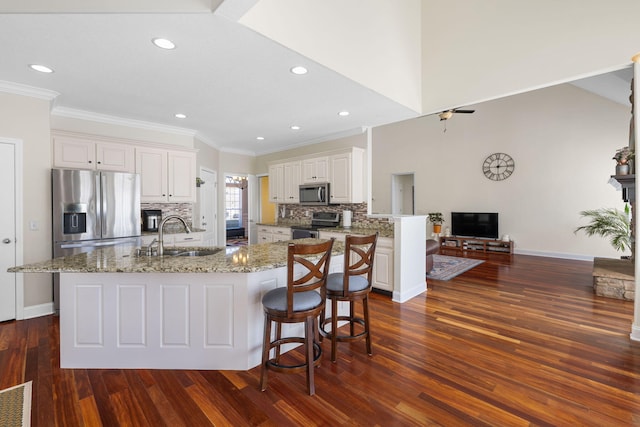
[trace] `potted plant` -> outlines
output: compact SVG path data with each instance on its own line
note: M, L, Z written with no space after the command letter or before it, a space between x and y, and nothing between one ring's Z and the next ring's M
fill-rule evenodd
M443 216L442 213L438 212L433 212L435 213L428 213L428 222L432 223L433 225L433 233L437 234L441 233L441 224L445 221Z
M627 146L626 146L617 150L613 158L617 162L616 169L616 175L626 175L630 173L630 168L629 161L633 159L635 154L633 150Z
M580 212L580 215L589 219L589 224L576 228L574 232L583 231L589 236L597 235L610 239L611 244L615 250L623 252L630 249L632 254L631 258L633 258L633 250L629 212L629 208L626 204L624 212L614 208L604 208L593 210L587 210Z

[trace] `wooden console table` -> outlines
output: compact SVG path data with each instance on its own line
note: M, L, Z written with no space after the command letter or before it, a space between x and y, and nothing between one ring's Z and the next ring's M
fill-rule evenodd
M440 248L461 251L481 251L487 253L498 253L513 254L514 241L505 241L494 239L450 236L448 237L440 236Z

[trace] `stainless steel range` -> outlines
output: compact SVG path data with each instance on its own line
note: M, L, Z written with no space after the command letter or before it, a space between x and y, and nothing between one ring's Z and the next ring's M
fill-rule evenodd
M319 234L318 230L322 228L334 228L339 226L340 222L340 214L331 212L314 212L312 218L311 225L305 225L303 226L299 225L291 227L292 231L292 239L311 238L317 238Z

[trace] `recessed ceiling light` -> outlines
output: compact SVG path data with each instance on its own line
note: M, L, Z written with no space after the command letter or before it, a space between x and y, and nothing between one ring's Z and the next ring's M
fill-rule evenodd
M187 116L184 114L180 113L176 113L175 116L177 118L181 119L185 119Z
M38 64L30 64L29 67L34 70L39 72L46 73L53 73L53 69L50 68L46 66Z
M340 116L348 116L350 113L347 111L341 111L337 114Z
M301 66L295 66L290 69L290 70L293 74L302 75L307 73L308 71L305 67Z
M165 49L173 49L177 46L171 41L167 39L161 38L155 38L153 39L152 40L153 44L160 48Z
M261 141L265 139L265 138L261 136L259 136L255 138L259 141Z
M289 127L291 128L289 129L296 130L300 130L300 126L294 125L293 125Z

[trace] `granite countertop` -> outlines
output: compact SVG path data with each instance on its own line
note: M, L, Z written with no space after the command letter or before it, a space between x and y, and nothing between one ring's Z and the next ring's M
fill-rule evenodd
M192 257L182 256L155 256L137 255L137 246L123 245L102 248L89 252L11 268L7 272L50 273L60 272L71 273L184 273L245 273L256 272L287 266L287 246L290 241L278 242L244 246L224 247L184 247L178 248L185 251L209 249L218 249L218 253L212 255ZM334 242L332 255L340 255L344 253L344 245L340 242ZM317 239L298 239L295 243L315 243L321 241Z
M330 228L320 228L319 231L343 233L343 234L366 235L374 234L376 231L379 232L379 237L394 238L394 230L391 228L385 228L363 227L353 227L349 228L339 227L332 227Z
M319 231L344 233L345 234L370 235L378 231L380 237L394 238L394 231L393 227L360 226L357 225L350 228L336 227L319 228ZM258 225L278 227L290 227L298 225L310 225L310 223L301 223L287 222L285 223L258 223Z

